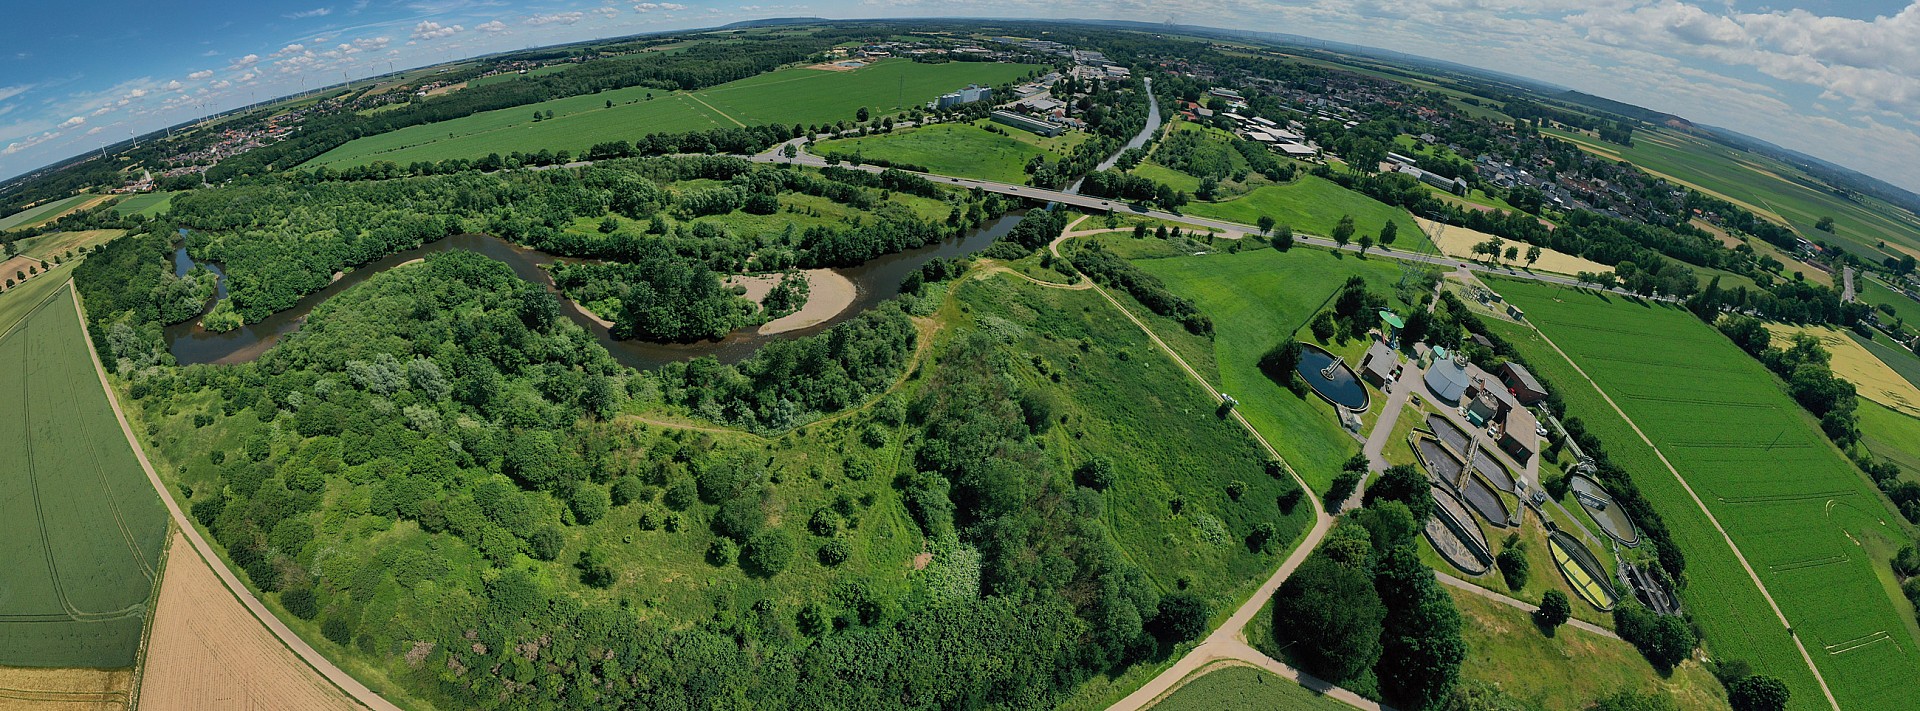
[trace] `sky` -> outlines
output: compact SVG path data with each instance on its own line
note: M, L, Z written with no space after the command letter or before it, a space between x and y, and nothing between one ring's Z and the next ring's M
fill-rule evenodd
M1762 4L1748 0L1297 0L798 0L790 4L581 0L269 0L168 3L97 0L83 3L14 3L0 14L0 179L198 116L341 81L492 52L602 37L702 27L764 17L809 16L833 18L952 17L1125 19L1283 32L1404 52L1517 74L1736 130L1920 191L1920 0L1800 0L1791 4Z

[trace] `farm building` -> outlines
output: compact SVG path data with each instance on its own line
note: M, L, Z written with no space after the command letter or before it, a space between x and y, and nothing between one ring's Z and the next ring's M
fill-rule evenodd
M1530 405L1545 398L1548 394L1544 387L1525 366L1515 362L1509 361L1501 366L1501 379L1521 404Z
M990 112L990 118L995 122L1021 129L1046 137L1054 137L1060 135L1063 130L1060 126L1041 120L1006 111L997 111Z
M1383 387L1394 380L1394 374L1398 367L1398 359L1391 348L1381 341L1374 341L1361 360L1360 376L1378 387Z

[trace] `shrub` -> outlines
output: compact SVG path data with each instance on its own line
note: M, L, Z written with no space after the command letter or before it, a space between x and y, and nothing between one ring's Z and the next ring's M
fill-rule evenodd
M1115 475L1110 462L1104 458L1097 457L1088 460L1076 468L1074 472L1075 482L1081 485L1099 491L1104 491L1112 486L1115 482Z
M1175 644L1200 638L1208 631L1211 610L1205 599L1192 592L1183 590L1169 594L1161 599L1159 610L1152 623L1153 632L1164 644Z
M575 486L569 499L569 506L577 522L583 525L591 525L605 515L611 506L608 491L599 486L584 482Z
M530 553L534 558L545 561L552 561L557 558L564 544L564 539L558 527L551 525L546 525L536 530L528 539Z
M824 542L817 551L817 557L821 564L830 567L835 567L846 561L850 555L850 547L845 540L836 538Z
M1790 689L1781 681L1774 677L1759 675L1750 675L1737 679L1727 686L1729 704L1734 711L1784 711L1790 699Z
M625 476L618 479L612 487L610 495L613 505L624 506L631 503L649 501L651 497L644 483L636 476Z
M678 477L669 482L665 492L664 503L670 508L676 511L684 511L695 503L698 499L698 485L691 477Z
M723 567L731 564L736 559L737 547L733 540L723 537L716 537L710 544L706 553L706 559L708 563L717 567Z
M1496 557L1496 562L1501 571L1506 583L1511 591L1518 591L1524 588L1529 576L1529 562L1523 551L1523 546L1518 540L1511 540Z
M582 551L577 565L582 583L594 588L607 588L615 581L615 575L610 565L607 554L596 545Z
M840 515L830 508L822 508L814 513L810 518L808 524L809 531L818 536L832 537L838 534L842 519Z
M1245 482L1237 480L1228 482L1225 486L1225 492L1232 501L1239 501L1244 494L1247 486Z
M353 627L343 619L338 617L329 617L321 623L321 634L327 639L341 645L345 645L351 641Z
M743 549L741 557L742 566L751 572L765 576L771 576L784 570L791 560L794 546L790 539L780 530L769 530L754 536Z
M280 594L280 602L287 611L304 620L312 620L318 613L317 597L312 589L304 586L286 590Z

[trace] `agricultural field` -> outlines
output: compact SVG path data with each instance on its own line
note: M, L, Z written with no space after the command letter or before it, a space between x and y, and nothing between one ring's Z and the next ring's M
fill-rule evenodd
M168 208L176 192L154 192L135 195L125 198L114 204L113 210L121 215L137 215L147 217L157 216Z
M12 412L0 429L0 460L11 463L0 470L0 539L12 542L0 555L0 570L8 571L8 592L0 601L0 666L119 668L133 665L148 611L167 526L166 514L128 446L95 375L73 298L65 287L48 290L19 289L0 298L0 303L35 298L30 310L0 338L0 361L13 365L0 373L0 399Z
M1601 142L1589 136L1549 128L1545 132L1576 143L1589 152L1610 160L1626 160L1657 177L1663 177L1739 205L1750 211L1788 225L1807 240L1838 240L1860 256L1879 254L1870 261L1879 262L1885 255L1898 256L1901 251L1876 247L1882 240L1909 253L1920 251L1920 220L1877 198L1861 195L1856 203L1831 194L1823 184L1790 165L1760 155L1743 152L1714 142L1665 129L1636 130L1632 148ZM1822 217L1833 217L1836 231L1830 234L1816 230L1813 225Z
M1610 459L1626 470L1664 519L1686 561L1686 587L1679 591L1694 622L1704 631L1703 647L1713 658L1747 660L1757 672L1779 677L1792 688L1817 692L1816 681L1793 646L1793 642L1712 524L1662 463L1658 455L1608 403L1600 391L1582 377L1572 364L1528 326L1488 319L1487 326L1517 348L1531 369L1566 399L1568 414L1579 419L1605 443ZM1796 692L1796 711L1815 711L1829 707Z
M1187 680L1172 693L1150 707L1154 711L1347 711L1352 708L1341 702L1319 695L1294 682L1258 668L1237 664L1222 664L1203 669Z
M141 671L140 701L147 708L184 709L227 707L295 709L302 711L347 710L363 708L292 652L231 593L181 532L173 533L165 572L156 603L145 666Z
M1908 680L1920 673L1920 656L1911 622L1898 611L1885 562L1894 549L1911 539L1903 522L1762 366L1685 310L1639 303L1616 297L1503 279L1497 288L1513 301L1610 396L1686 479L1741 550L1811 653L1843 709L1892 709L1905 707ZM1663 514L1670 516L1694 503L1641 479L1642 488ZM1712 581L1695 577L1689 550L1691 587L1698 593L1717 594L1719 585L1740 587L1739 576ZM1797 699L1823 700L1815 687L1790 681ZM1695 613L1713 617L1721 611L1694 604ZM1668 520L1671 529L1692 528L1677 517ZM1755 624L1774 626L1761 609ZM1611 448L1621 442L1601 434ZM1712 639L1716 625L1703 623ZM1721 655L1740 649L1719 646Z
M89 249L110 241L123 235L125 231L115 229L56 232L20 241L17 245L21 256L52 262L56 256L64 256L70 251Z
M1521 268L1570 275L1582 272L1607 273L1612 271L1612 267L1587 259L1542 247L1539 261L1530 263L1525 260L1528 243L1502 239L1505 244L1520 249L1520 258L1508 261L1503 254L1495 262ZM1468 228L1455 226L1415 217L1417 223L1426 234L1430 235L1442 254L1461 259L1482 260L1486 257L1473 253L1473 247L1494 238L1495 236Z
M1023 167L1035 157L1057 159L1063 155L1004 134L990 132L971 123L939 124L864 137L821 141L808 148L809 152L819 155L834 153L858 155L867 159L879 159L921 166L934 173L1016 184L1025 184L1028 177Z
M1912 417L1920 417L1920 390L1848 332L1825 326L1793 326L1781 324L1767 324L1776 345L1785 345L1798 334L1812 335L1832 356L1830 366L1835 374L1853 384L1861 397Z
M1448 586L1463 619L1462 634L1469 651L1461 669L1462 679L1494 685L1514 696L1535 703L1548 711L1584 711L1592 700L1618 691L1655 692L1670 696L1683 711L1715 711L1729 708L1719 684L1702 664L1695 660L1686 661L1664 678L1630 644L1567 625L1557 628L1551 637L1543 633L1527 612Z
M64 199L56 200L0 218L0 231L36 226L71 211L92 200L98 200L100 196L85 194L79 194Z
M971 83L996 84L1024 76L1036 68L1028 65L971 63L926 64L899 61L879 63L853 72L832 72L801 68L784 69L691 93L632 87L479 113L453 120L405 128L351 141L309 161L303 167L328 166L342 168L385 160L401 164L457 158L481 158L491 153L534 152L544 149L580 153L600 142L637 139L651 133L671 133L761 124L812 124L854 119L855 111L864 105L884 116L904 98L909 107ZM553 111L554 118L534 121L535 112Z
M1135 266L1163 280L1174 294L1193 300L1214 321L1216 333L1208 351L1197 354L1182 352L1198 369L1216 369L1219 388L1240 401L1239 411L1260 431L1316 490L1324 490L1345 460L1358 450L1358 444L1339 427L1333 408L1309 392L1302 396L1287 391L1260 372L1256 362L1268 349L1297 333L1352 274L1362 275L1374 291L1387 295L1394 308L1406 308L1391 295L1402 276L1402 264L1394 259L1342 257L1323 250L1297 248L1287 253L1262 248L1238 253L1137 260ZM1172 344L1184 342L1168 332L1181 330L1169 321L1155 319L1149 322L1166 327L1158 332Z
M1877 277L1856 273L1855 286L1858 300L1877 307L1884 305L1893 311L1893 316L1902 322L1913 327L1920 327L1920 302L1913 299L1889 287Z
M1272 216L1279 224L1292 226L1296 231L1319 235L1330 235L1343 215L1350 215L1355 219L1356 235L1375 234L1389 221L1397 222L1397 239L1392 248L1401 251L1432 252L1435 248L1422 233L1409 212L1388 205L1324 179L1310 175L1301 175L1294 182L1260 187L1243 196L1217 203L1195 201L1181 208L1187 214L1254 225L1261 216Z

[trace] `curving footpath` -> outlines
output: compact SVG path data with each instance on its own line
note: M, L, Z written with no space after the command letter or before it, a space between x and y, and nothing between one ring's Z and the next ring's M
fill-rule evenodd
M148 478L179 528L200 555L220 578L230 592L246 606L250 612L284 644L316 671L363 706L376 711L401 711L397 707L333 664L272 614L231 571L186 515L152 466L129 423L105 372L97 351L93 348L84 308L70 279L66 287L74 301L96 374L125 436Z

